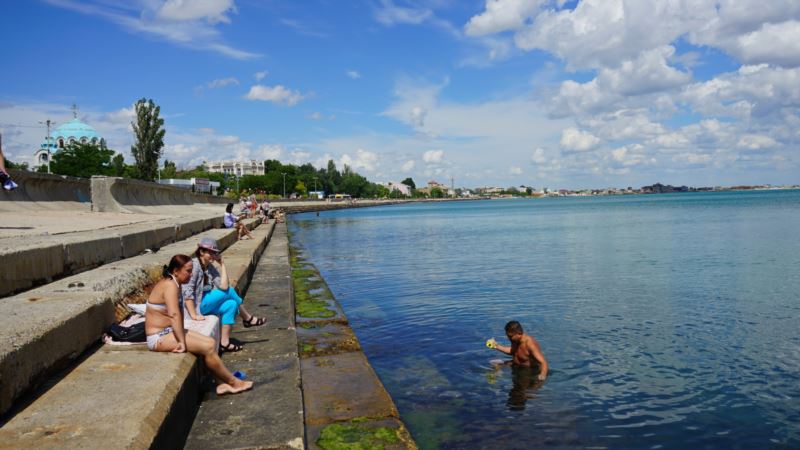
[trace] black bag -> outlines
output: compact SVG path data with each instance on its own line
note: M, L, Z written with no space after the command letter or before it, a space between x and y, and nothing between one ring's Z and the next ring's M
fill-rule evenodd
M128 327L124 327L117 324L111 325L107 331L107 333L114 341L123 342L146 342L145 326L145 322L140 322Z

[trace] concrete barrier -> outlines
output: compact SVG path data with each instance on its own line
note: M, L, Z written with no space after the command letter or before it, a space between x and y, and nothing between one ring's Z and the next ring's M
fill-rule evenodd
M91 189L90 180L72 177L11 170L9 172L15 182L19 183L19 188L13 191L0 190L0 211L7 212L25 213L35 210L53 210L88 211L91 207Z
M166 246L158 253L142 255L108 264L17 295L0 299L0 342L6 343L0 350L0 414L6 412L20 395L34 387L97 341L105 328L113 323L115 303L154 280L170 256L179 253L190 254L195 251L199 238L206 236L215 238L223 250L236 242L236 230L216 229L186 240ZM231 278L246 279L244 275L231 273ZM241 279L238 287L244 286Z
M189 208L212 208L219 211L221 216L225 209L218 206L229 202L229 199L202 194L197 194L182 188L123 178L99 176L93 176L91 180L92 210L99 212L116 212L162 214L177 214Z
M143 346L124 348L106 345L90 355L61 380L8 421L0 430L0 448L104 449L111 448L145 449L150 448L181 448L199 400L201 383L202 363L194 355L151 352ZM274 225L270 224L254 230L254 240L240 241L225 251L225 259L239 259L256 261L266 246ZM242 267L230 271L230 276L239 279L239 286L247 286L253 267ZM169 253L189 253L188 243L170 245ZM159 255L161 265L166 255ZM196 248L196 243L192 239L191 248ZM245 394L253 396L256 392Z

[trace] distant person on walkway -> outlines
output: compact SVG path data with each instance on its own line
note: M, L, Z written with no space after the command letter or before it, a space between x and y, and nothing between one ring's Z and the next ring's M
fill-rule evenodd
M193 267L190 279L182 287L182 291L186 304L186 308L193 320L203 320L204 315L216 315L220 317L221 326L220 345L220 350L231 352L241 351L242 347L231 342L230 337L231 330L237 315L241 315L243 324L246 328L263 325L267 321L263 318L254 316L245 309L241 298L230 284L227 270L216 241L211 238L202 238L199 243L193 259Z
M268 220L270 217L270 206L269 202L265 199L263 203L261 204L260 209L261 214L265 220L269 221Z
M497 344L492 338L487 343L487 347L491 348L512 356L511 362L514 366L527 367L531 367L537 363L540 369L538 377L539 380L545 380L547 376L549 367L537 341L532 336L525 334L520 323L516 321L511 321L506 324L505 329L506 334L511 343L510 347Z
M252 239L252 235L248 229L241 220L243 218L243 214L238 216L233 214L233 203L228 203L226 208L226 212L223 219L225 229L226 228L236 228L238 232L238 239Z
M184 330L183 296L180 285L190 279L193 269L193 263L189 256L179 254L172 257L168 266L164 266L163 277L154 287L147 301L145 320L145 331L147 335L147 346L151 351L180 353L189 352L203 358L206 366L218 382L216 389L217 395L234 394L251 389L254 384L250 381L243 381L235 377L224 365L217 352L214 338Z
M0 182L6 191L11 191L19 187L11 178L6 169L5 164L5 159L4 155L2 151L2 134L0 134Z

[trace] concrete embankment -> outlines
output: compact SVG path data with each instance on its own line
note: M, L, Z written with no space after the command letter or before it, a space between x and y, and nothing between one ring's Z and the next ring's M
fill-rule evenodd
M127 347L104 345L98 349L89 351L78 364L61 377L51 380L52 386L26 403L16 405L17 409L0 428L0 449L34 448L39 449L178 448L182 446L197 406L205 374L202 361L193 355L151 352L142 345ZM230 230L213 230L212 234L222 246L231 245L223 252L232 284L241 292L246 292L257 261L270 239L272 228L272 224L253 230L254 239L230 244L235 238ZM37 335L51 346L61 348L80 337L96 342L100 333L93 328L113 319L113 300L103 308L104 317L82 322L91 329L80 331L81 324L72 324L72 330L58 324L57 340L41 334L38 328L17 327L32 346L18 348L17 365L37 360L36 353L47 348L35 342ZM138 274L150 263L162 265L175 253L192 253L198 241L192 239L168 246L161 254L146 255L118 263L118 271ZM96 286L91 278L86 278L80 287L87 291L100 288L108 297L117 291L116 300L123 299L122 290L112 291ZM2 372L3 388L9 379L22 380L26 375L7 370L5 365ZM66 298L47 299L53 308L75 309ZM153 278L146 274L137 276L140 285L152 282ZM42 321L53 320L46 315L41 317ZM31 318L39 318L37 314L27 314ZM57 311L45 311L53 315ZM19 317L7 319L19 321Z
M368 362L341 308L314 267L289 246L285 224L279 224L256 270L245 301L250 311L257 315L266 315L268 322L264 327L246 329L237 325L232 337L245 344L244 351L224 355L225 364L246 371L247 378L256 382L253 392L229 398L221 398L209 393L201 405L186 443L186 449L253 448L316 449L363 448L416 449L416 445L400 419L395 405Z
M14 172L21 187L13 192L0 192L0 209L3 213L4 223L0 230L0 257L4 262L4 269L0 274L0 296L7 295L122 259L137 255L148 249L153 250L206 230L221 226L225 199L193 193L182 189L134 180L109 177L94 177L90 180L25 172Z
M396 406L363 353L357 338L350 327L343 311L320 274L298 249L291 247L292 278L295 296L297 328L305 411L307 446L311 449L335 449L347 444L361 446L356 448L417 449L416 445L400 418Z

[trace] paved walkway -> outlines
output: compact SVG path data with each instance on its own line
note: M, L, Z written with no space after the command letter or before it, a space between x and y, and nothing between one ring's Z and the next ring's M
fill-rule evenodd
M268 246L257 266L244 301L249 311L259 316L265 316L269 319L265 327L245 328L237 323L231 336L246 345L241 352L224 354L224 362L230 367L245 371L248 380L256 382L253 391L234 396L218 397L212 392L207 395L200 407L186 443L186 449L251 448L304 449L304 420L297 338L294 326L294 307L288 253L288 243L285 223L277 224Z

